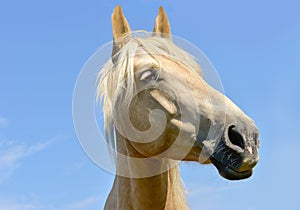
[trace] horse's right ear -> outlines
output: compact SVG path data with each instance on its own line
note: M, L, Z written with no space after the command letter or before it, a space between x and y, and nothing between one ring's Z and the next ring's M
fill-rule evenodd
M118 5L117 5L114 10L112 14L112 24L113 40L114 44L113 48L112 57L117 53L118 53L122 46L126 44L128 42L130 35L130 28L128 23L124 15L123 16L122 8Z
M160 6L158 15L157 16L155 21L155 25L153 30L154 34L162 37L171 39L171 33L170 24L167 15L162 6Z

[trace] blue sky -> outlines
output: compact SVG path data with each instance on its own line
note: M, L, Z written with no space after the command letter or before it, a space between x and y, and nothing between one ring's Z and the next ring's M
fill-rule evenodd
M255 120L260 130L261 136L260 161L253 176L248 180L236 182L229 182L220 177L213 166L203 166L192 163L182 163L181 168L182 174L188 193L188 200L192 209L220 210L233 210L298 209L300 203L299 196L299 151L300 81L300 4L297 0L273 1L269 0L261 1L256 0L245 2L235 0L221 1L200 1L196 0L176 1L141 0L121 1L90 0L86 1L39 1L35 0L19 1L0 2L0 174L0 210L44 210L81 209L94 210L102 208L114 177L91 162L81 148L74 131L72 120L72 95L77 76L85 62L102 45L112 40L110 16L116 4L120 4L132 28L151 30L160 5L164 6L170 20L173 33L194 43L210 58L221 78L227 95Z

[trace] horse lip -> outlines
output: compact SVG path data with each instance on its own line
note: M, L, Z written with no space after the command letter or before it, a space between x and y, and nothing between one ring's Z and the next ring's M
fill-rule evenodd
M231 180L240 180L249 178L252 174L253 173L253 169L251 169L244 171L241 172L237 171L229 166L224 165L224 164L212 156L211 158L210 158L212 162L216 167L217 168L220 175L226 179Z

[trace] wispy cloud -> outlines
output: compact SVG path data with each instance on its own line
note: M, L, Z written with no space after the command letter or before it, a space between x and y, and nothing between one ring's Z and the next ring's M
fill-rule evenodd
M0 206L0 210L35 210L39 209L39 207L31 204L24 204L10 203L6 203L8 204L3 204Z
M32 145L28 145L22 144L12 141L7 141L4 140L0 141L0 183L4 180L10 177L10 176L22 163L22 162L25 158L43 150L51 144L51 141L49 141Z
M81 200L70 203L58 205L53 206L52 204L48 203L41 203L41 201L38 197L29 195L25 195L19 196L16 195L13 199L11 198L6 198L0 197L0 210L80 210L95 209L99 209L101 205L101 196L99 195L94 195L84 198ZM24 196L26 199L26 201L24 201ZM22 199L19 198L22 197Z
M0 116L0 127L4 127L8 126L9 123L8 119L4 118L5 117Z
M97 203L99 203L99 207L100 205L100 196L92 196L88 197L80 201L78 201L74 203L67 205L65 209L72 210L84 210L90 208L96 204Z
M40 203L37 195L33 194L34 193L30 193L28 194L19 195L15 195L12 197L7 196L9 195L1 196L0 199L0 210L44 210L44 208Z

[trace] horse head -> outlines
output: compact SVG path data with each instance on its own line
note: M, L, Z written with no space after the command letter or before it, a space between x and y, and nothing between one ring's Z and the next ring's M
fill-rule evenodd
M150 37L132 37L129 25L119 6L117 6L112 16L114 43L110 68L101 72L99 76L100 80L98 88L101 97L102 97L108 136L119 135L127 142L127 155L139 158L170 159L176 160L191 161L207 164L212 163L218 170L221 176L227 179L236 180L251 177L253 167L257 164L259 143L258 137L259 133L254 121L250 118L234 103L230 99L207 83L201 72L201 68L192 56L175 45L172 39L169 21L165 12L161 7L155 22L154 30Z

